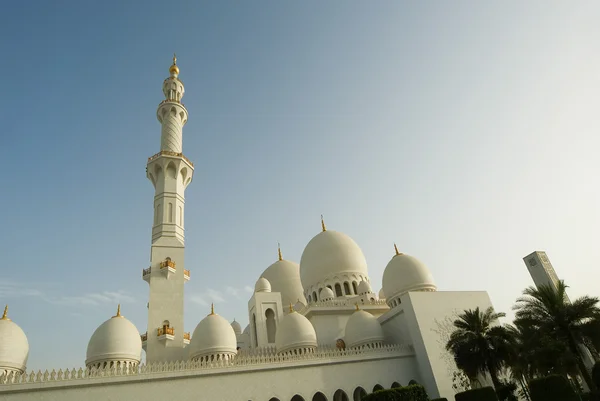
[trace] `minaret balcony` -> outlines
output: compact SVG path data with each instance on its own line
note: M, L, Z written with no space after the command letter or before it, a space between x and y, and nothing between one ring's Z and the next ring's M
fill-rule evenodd
M145 269L143 269L142 276L143 280L144 280L149 283L151 272L151 267Z
M166 260L160 263L160 267L161 271L165 273L167 277L167 279L176 272L176 266L175 262L174 262L169 259Z
M188 270L184 269L184 279L185 281L189 281L190 279L190 270Z
M184 332L183 337L184 344L188 345L190 343L191 339L191 337L190 332Z
M180 157L186 161L191 167L194 167L194 164L182 153L175 152L166 150L163 150L148 158L148 163L149 163L161 156L167 156Z
M164 341L170 340L174 340L174 328L172 328L168 326L163 326L162 328L158 328L157 331L157 335L159 340Z

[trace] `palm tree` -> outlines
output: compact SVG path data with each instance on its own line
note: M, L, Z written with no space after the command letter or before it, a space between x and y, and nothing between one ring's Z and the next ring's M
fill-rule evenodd
M563 356L565 351L573 357L580 373L590 389L595 388L590 375L583 361L579 346L583 344L589 333L590 322L600 314L600 309L596 306L599 298L583 296L570 303L566 296L566 285L560 280L556 289L550 286L530 287L524 290L523 297L519 298L514 308L516 312L515 325L526 326L538 334L537 339L543 338L556 339L555 346L562 345ZM558 348L555 352L562 352Z
M513 338L507 327L493 324L498 319L506 315L502 313L495 313L492 307L483 312L478 307L474 310L466 310L452 323L456 329L451 335L446 345L446 349L452 353L457 366L473 381L479 373L489 373L495 388L501 385L498 375L509 359L513 345Z

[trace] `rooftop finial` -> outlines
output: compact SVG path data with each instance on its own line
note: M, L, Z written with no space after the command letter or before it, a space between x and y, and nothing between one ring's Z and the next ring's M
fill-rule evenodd
M323 216L321 213L321 220L322 230L324 233L327 229L326 230L326 225L325 225Z
M179 73L179 69L176 63L177 61L176 54L174 53L173 59L173 63L169 70L172 75L178 75Z
M214 303L211 303L211 311L210 315L214 315L215 314L214 311Z
M280 246L280 243L278 243L278 257L279 261L282 261L283 260Z
M289 311L290 313L294 312L293 306L291 302L289 305Z
M400 253L397 247L396 243L394 243L394 247L396 256L401 255L403 254L401 253Z
M355 303L356 311L359 311L360 309L358 303Z
M11 320L7 317L8 309L8 305L6 305L4 309L4 312L2 317L1 320Z
M124 317L121 315L121 311L120 304L118 304L117 312L115 316L113 316L114 318L119 317Z

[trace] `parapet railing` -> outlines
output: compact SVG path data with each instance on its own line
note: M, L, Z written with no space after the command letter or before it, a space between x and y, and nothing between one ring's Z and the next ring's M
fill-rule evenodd
M358 303L359 306L374 305L380 306L387 305L386 301L383 299L361 302L360 300L349 298L351 299L336 299L324 301L313 302L304 306L299 312L301 314L307 311L308 309L316 307L336 307L343 306L354 307Z
M0 393L3 386L18 384L72 381L99 378L145 375L156 373L200 371L215 369L222 369L239 367L280 364L293 361L317 362L321 360L337 360L350 359L357 356L379 355L392 357L397 356L409 356L414 355L414 349L412 345L401 345L381 345L371 348L349 349L341 349L325 347L318 348L313 352L296 354L292 353L279 354L272 348L241 351L235 358L200 362L194 361L184 361L147 364L133 367L129 365L120 365L108 366L104 368L52 370L24 373L11 372L0 375Z
M164 150L163 150L148 158L148 163L149 163L157 158L162 155L170 156L181 157L185 160L193 167L195 165L189 159L180 152L176 152Z

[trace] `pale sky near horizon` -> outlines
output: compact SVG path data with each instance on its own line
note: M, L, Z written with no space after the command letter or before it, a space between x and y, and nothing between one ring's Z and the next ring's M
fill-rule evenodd
M184 152L195 164L195 177L186 192L186 265L193 278L186 286L185 331L192 331L214 303L217 313L246 325L249 294L261 272L276 260L279 241L285 258L299 262L304 246L319 232L322 213L329 229L346 232L365 252L374 289L380 290L383 270L394 253L393 244L428 264L440 290L487 290L496 309L508 313L523 289L533 284L521 258L535 250L545 250L572 297L600 294L595 255L598 250L600 146L600 4L596 1L545 1L362 2L356 1L302 2L156 2L28 1L7 3L0 18L0 72L4 78L0 103L3 170L0 203L2 213L0 305L9 304L9 316L26 331L30 344L29 369L83 367L87 343L95 328L115 313L117 304L142 333L146 331L148 284L141 279L141 270L148 266L154 190L145 176L146 159L160 150L160 125L154 117L173 52L177 53L190 120L184 129Z

